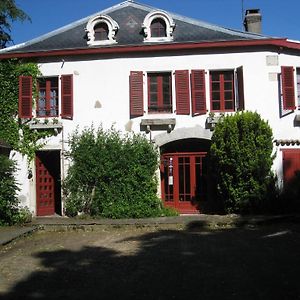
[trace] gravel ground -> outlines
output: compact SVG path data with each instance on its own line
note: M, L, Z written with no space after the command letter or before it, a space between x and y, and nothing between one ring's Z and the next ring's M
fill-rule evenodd
M242 228L228 228L206 229L195 222L185 227L177 225L151 226L92 226L75 230L69 229L61 231L40 231L20 239L0 248L0 299L150 299L252 299L268 299L293 300L300 299L300 224L276 224L265 226Z

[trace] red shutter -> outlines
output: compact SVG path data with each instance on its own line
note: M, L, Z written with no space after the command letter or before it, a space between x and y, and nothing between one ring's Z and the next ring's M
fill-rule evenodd
M283 104L283 109L286 110L293 110L296 108L295 105L295 95L294 78L294 74L293 67L282 66L281 69L282 84Z
M189 115L190 113L190 90L189 85L190 87L189 80L189 74L188 70L176 70L175 73L176 93L176 113L178 114L185 115Z
M65 119L72 119L73 117L73 75L62 75L61 78L61 117Z
M32 77L30 76L20 76L19 79L19 118L32 118Z
M131 71L130 74L130 118L134 118L136 117L143 116L144 112L144 108L143 89L143 72L141 71Z
M238 98L237 110L240 111L244 110L245 109L244 100L244 89L243 72L243 67L241 66L242 67L238 67L236 71L237 80Z
M206 99L205 78L205 71L203 70L192 70L191 73L191 78L192 98L192 116L206 114Z

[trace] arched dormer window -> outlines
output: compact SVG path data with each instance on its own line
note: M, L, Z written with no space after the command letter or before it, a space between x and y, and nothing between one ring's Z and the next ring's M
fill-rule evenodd
M102 22L98 23L94 26L94 41L99 41L108 40L109 30L109 29L106 23Z
M165 37L167 36L166 31L166 24L164 20L160 18L157 18L153 20L150 26L151 37L155 37L153 38L160 37Z
M175 24L171 16L166 13L167 12L159 11L151 11L145 18L142 26L145 38L144 39L145 42L155 42L172 41L173 39L173 33L175 26Z
M105 45L117 43L115 39L115 37L116 33L119 28L117 22L113 20L110 16L105 15L102 15L91 18L87 24L86 29L88 40L87 44L91 46L100 45Z

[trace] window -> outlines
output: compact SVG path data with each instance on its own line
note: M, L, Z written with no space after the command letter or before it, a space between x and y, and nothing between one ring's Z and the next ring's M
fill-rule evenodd
M147 42L157 42L172 41L173 39L173 32L175 28L175 24L171 16L165 12L163 11L153 11L146 15L146 16L142 25L142 27L144 35L144 41Z
M107 24L103 22L99 22L101 23L96 24L94 28L94 39L95 41L99 41L108 40L108 34L109 30Z
M58 77L53 77L49 78L42 78L38 79L38 96L36 108L36 116L39 117L57 117L58 115Z
M106 15L99 15L90 19L88 22L85 30L87 34L87 44L90 46L104 45L108 45L117 43L116 39L116 35L119 28L119 26L117 22L113 20L110 16Z
M210 74L210 80L211 102L211 111L235 111L235 102L234 79L234 71L211 71Z
M171 77L171 73L157 73L153 74L149 73L148 76L148 112L152 113L155 112L165 112L172 113L172 90Z
M193 116L206 114L205 70L177 70L173 73L169 72L163 72L147 73L147 100L146 102L148 107L147 113L175 113L178 115L190 115L191 110ZM131 71L129 79L130 85L129 93L130 101L130 117L133 118L143 116L145 112L144 109L144 91L146 87L144 85L144 76L146 76L142 71ZM172 94L172 86L175 85L175 95Z
M62 75L59 81L59 77L51 77L39 78L37 84L36 113L36 117L58 117L60 112L61 117L67 119L73 119L73 75ZM19 76L19 118L25 118L29 119L33 116L32 112L33 92L32 88L33 86L31 76Z
M297 71L297 101L298 109L300 109L300 68L297 68L296 73Z
M166 24L164 20L160 18L158 18L153 20L150 26L151 33L151 37L166 37Z

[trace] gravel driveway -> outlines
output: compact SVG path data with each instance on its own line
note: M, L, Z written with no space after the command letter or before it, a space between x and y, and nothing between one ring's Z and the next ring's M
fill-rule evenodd
M300 299L300 224L281 224L258 227L231 229L206 229L194 223L184 228L178 225L138 227L134 226L113 227L105 226L94 226L87 230L70 230L59 232L40 231L16 241L0 249L0 299L81 299L85 300L96 299L236 299L245 300L268 299L293 300Z

